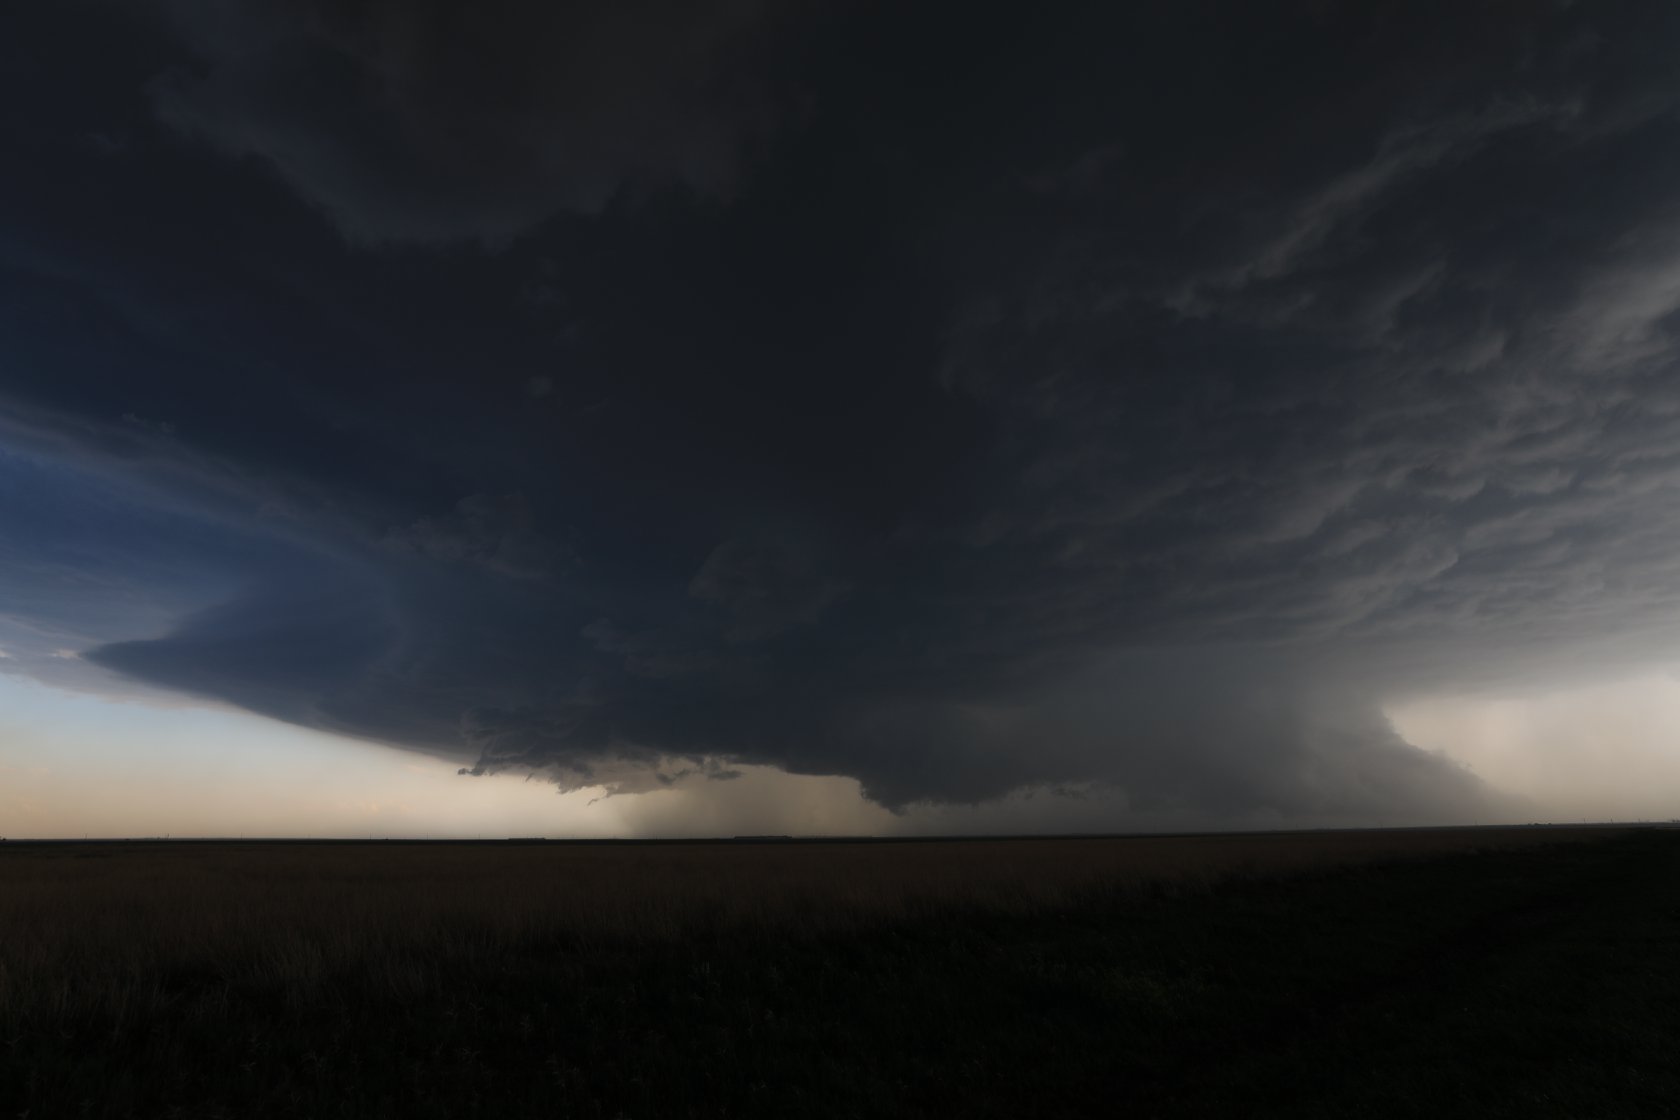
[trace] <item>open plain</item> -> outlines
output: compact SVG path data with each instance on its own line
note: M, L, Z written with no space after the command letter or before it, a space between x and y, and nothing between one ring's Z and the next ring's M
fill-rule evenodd
M652 843L125 843L0 845L0 1116L657 1116L1218 1115L1660 1115L1680 1097L1671 1056L1680 1039L1680 832L1655 829L1512 828L1166 837L924 841Z

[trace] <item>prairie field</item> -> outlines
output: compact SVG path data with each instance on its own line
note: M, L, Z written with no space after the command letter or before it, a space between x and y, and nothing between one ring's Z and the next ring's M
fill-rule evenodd
M1476 1100L1475 1070L1497 1070L1507 1042L1535 1048L1480 1115L1599 1114L1664 1114L1680 1084L1652 1047L1680 1043L1680 833L1655 829L1509 828L1158 837L881 842L505 843L158 842L0 845L0 1116L488 1116L1099 1115L1128 1102L1146 1115L1280 1114L1413 1114L1385 1077ZM1609 1024L1615 1045L1602 1070L1577 1033ZM1353 1060L1352 1083L1330 1067Z

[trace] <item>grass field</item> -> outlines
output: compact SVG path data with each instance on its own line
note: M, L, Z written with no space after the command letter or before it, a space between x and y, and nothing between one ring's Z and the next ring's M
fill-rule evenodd
M0 844L0 1116L1112 1116L1678 1116L1680 1101L1680 831L1505 829L1114 839L758 844Z

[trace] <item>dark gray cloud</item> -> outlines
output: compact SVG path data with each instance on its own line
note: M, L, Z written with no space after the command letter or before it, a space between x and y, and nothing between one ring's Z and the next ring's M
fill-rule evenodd
M532 767L566 785L638 792L760 764L856 778L883 805L981 801L1023 790L1078 789L1147 821L1385 821L1482 818L1505 810L1469 773L1401 741L1379 713L1393 697L1474 685L1574 681L1676 659L1680 389L1671 355L1680 312L1680 88L1668 57L1677 19L1661 6L1188 6L1169 12L1070 11L1066 19L946 21L860 9L787 17L746 5L691 9L495 6L450 23L436 8L174 7L171 29L121 88L61 93L79 123L132 106L112 216L51 184L93 175L87 146L55 148L41 122L31 171L8 188L40 221L0 232L6 284L32 301L12 322L19 372L6 383L10 477L53 480L52 519L8 552L8 618L74 635L85 664L305 724L456 757L469 773ZM32 569L117 582L147 626L41 591ZM311 219L229 154L259 156L331 222Z
M450 4L389 2L220 4L210 0L162 0L195 60L159 75L150 90L158 116L172 127L230 153L264 160L300 197L321 208L350 239L369 242L474 240L499 243L560 212L597 213L622 191L680 186L713 198L733 194L743 167L787 114L765 60L783 26L801 18L795 7L749 0L721 0L700 4L648 0L610 5L540 4L502 0L465 10Z
M689 583L690 596L718 605L730 618L723 635L730 642L750 642L775 637L797 626L814 624L848 586L824 574L822 562L801 542L773 536L760 539L731 538L712 551Z

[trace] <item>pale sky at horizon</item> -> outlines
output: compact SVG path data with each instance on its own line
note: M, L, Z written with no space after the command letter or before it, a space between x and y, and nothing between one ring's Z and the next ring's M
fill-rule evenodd
M1172 830L1175 826L1100 801L1094 814L1082 798L1045 816L1019 800L970 809L918 807L898 818L865 800L851 779L797 777L758 767L729 782L689 781L670 791L605 797L599 788L562 793L540 776L462 776L454 762L317 732L227 708L186 701L170 704L70 692L0 671L0 838L47 839L159 837L394 838L721 836L744 834L871 835L1039 831ZM1646 674L1626 680L1526 696L1449 696L1410 700L1384 709L1400 734L1415 746L1440 752L1526 805L1483 823L1667 820L1680 813L1680 682L1668 674ZM1285 826L1291 822L1260 817L1230 823L1233 828ZM1369 823L1405 826L1404 818Z

